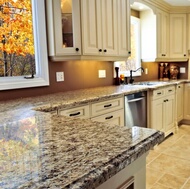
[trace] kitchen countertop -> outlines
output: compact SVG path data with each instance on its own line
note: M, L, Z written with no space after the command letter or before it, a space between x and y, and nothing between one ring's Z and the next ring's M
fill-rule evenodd
M150 87L144 86L139 86L122 85L114 86L86 89L37 97L13 100L4 102L0 102L0 170L0 188L8 189L13 188L70 188L74 189L81 188L91 189L96 187L134 161L143 154L150 150L153 146L162 141L164 137L163 133L152 129L142 128L136 127L130 128L96 122L86 119L81 119L65 117L42 112L34 110L42 110L47 112L61 108L66 108L93 102L110 99L114 97L118 97L135 92L142 91L150 89ZM168 84L177 84L176 82L185 82L183 81L176 81L175 83L168 82Z

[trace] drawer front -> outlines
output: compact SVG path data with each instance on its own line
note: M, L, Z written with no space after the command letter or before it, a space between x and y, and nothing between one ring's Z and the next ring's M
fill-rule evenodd
M124 126L124 109L120 110L118 110L110 113L104 114L105 115L95 117L90 120L94 121L103 122L107 123L112 124L123 126Z
M162 89L157 89L153 91L153 100L156 99L163 97L165 95L165 91L164 88L160 88Z
M123 98L119 98L105 101L97 103L92 104L91 109L91 115L92 117L100 115L111 112L117 110L122 109L124 106L124 96Z
M173 86L165 88L165 94L168 95L176 93L175 92L175 86Z
M59 115L63 115L71 117L76 117L85 118L89 118L90 116L90 112L89 105L85 105L87 106L83 106L69 109L65 110L59 110L58 113Z

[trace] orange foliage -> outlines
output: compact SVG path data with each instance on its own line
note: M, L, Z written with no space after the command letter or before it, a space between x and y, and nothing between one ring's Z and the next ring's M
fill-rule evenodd
M32 25L32 17L31 0L0 0L0 51L3 51L9 53L7 54L12 54L14 53L18 55L23 55L29 54L33 55L34 53L34 45Z

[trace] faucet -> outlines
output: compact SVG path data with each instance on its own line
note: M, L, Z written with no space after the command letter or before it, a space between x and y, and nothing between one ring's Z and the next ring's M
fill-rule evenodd
M132 77L132 72L135 72L139 70L140 69L141 69L143 73L144 71L145 70L141 67L137 68L139 69L133 70L130 70L130 78L129 83L132 84L134 80Z

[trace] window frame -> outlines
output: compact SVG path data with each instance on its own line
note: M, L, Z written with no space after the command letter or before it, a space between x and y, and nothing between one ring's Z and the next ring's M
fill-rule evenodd
M46 27L45 7L45 3L44 0L31 0L32 6L33 25L34 39L35 52L36 72L35 77L30 79L25 79L24 76L0 77L0 90L4 90L17 89L33 87L45 86L49 86L49 79L48 58L47 46Z

